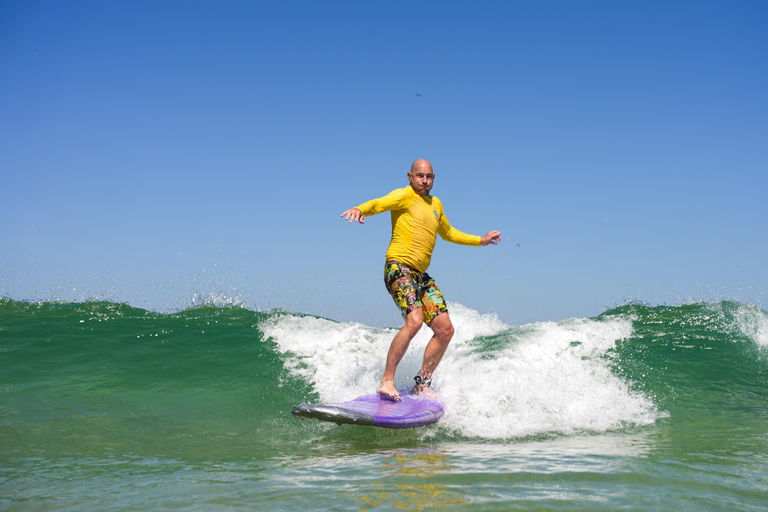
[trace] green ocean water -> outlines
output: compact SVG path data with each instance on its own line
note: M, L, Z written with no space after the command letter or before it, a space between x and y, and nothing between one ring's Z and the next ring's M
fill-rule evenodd
M447 406L441 423L420 429L398 431L301 421L290 416L291 406L303 402L342 401L374 390L393 331L280 311L260 312L241 307L201 306L166 315L115 303L29 303L0 298L0 510L693 510L765 510L768 506L768 313L753 305L728 302L664 306L629 304L590 318L514 326L453 303L450 311L458 332L439 370L435 384ZM428 335L422 331L398 370L398 386L408 386Z

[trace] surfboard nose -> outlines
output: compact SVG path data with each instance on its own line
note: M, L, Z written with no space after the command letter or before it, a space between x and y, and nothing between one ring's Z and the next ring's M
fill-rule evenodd
M352 424L368 426L373 426L375 423L375 419L372 415L365 413L334 406L317 404L300 404L292 408L292 416L302 419L312 419L333 422L339 424Z

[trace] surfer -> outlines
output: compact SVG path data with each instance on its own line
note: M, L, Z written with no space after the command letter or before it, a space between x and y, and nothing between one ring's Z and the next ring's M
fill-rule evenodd
M409 185L404 188L394 190L384 197L368 201L341 214L347 220L364 224L364 218L390 210L392 222L392 237L386 256L384 275L385 286L400 310L405 322L404 326L395 336L388 351L385 370L377 393L385 399L399 400L400 396L394 384L395 372L411 341L425 322L433 331L433 336L425 349L422 366L415 378L413 393L422 393L428 390L435 370L442 358L454 334L454 328L450 319L444 297L432 278L427 273L438 233L444 240L458 244L477 246L497 245L501 238L500 231L490 231L483 237L466 234L452 227L445 216L439 199L429 194L434 183L435 175L428 160L420 159L414 162L407 174Z

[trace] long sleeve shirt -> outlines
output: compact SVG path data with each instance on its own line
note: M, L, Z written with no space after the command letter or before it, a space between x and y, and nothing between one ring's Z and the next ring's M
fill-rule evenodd
M424 273L430 264L437 233L446 241L463 245L480 246L481 237L464 233L452 227L444 214L442 204L439 199L433 196L419 196L410 185L404 188L394 190L385 196L365 202L357 207L366 217L387 211L391 211L392 237L385 259L398 261Z

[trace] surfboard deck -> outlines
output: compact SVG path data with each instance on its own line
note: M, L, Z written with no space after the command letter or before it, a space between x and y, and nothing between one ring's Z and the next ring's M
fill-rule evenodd
M332 422L339 424L348 424L396 429L420 427L437 422L444 415L444 408L440 401L431 397L410 395L407 391L401 391L401 400L396 402L383 399L377 394L362 396L348 402L321 404L303 404L292 407L292 415L298 418Z

